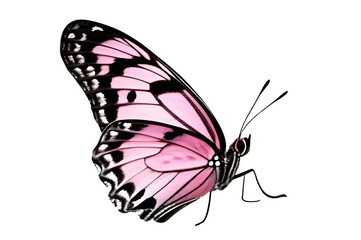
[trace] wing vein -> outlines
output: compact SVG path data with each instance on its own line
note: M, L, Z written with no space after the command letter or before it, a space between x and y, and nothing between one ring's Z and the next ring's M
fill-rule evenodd
M207 168L205 168L201 170L196 174L189 180L185 183L174 193L164 201L163 202L157 209L161 209L165 204L165 203L177 194L183 189L184 189L186 185L187 185L196 177L202 172ZM152 214L155 215L157 211L156 211ZM188 172L186 171L180 171L183 172Z
M137 134L145 136L154 138L155 139L162 141L160 142L164 142L169 143L167 144L168 145L163 146L163 148L169 145L170 144L176 145L188 150L194 153L207 160L209 159L199 153L195 151L194 150L177 143L164 139L160 138L150 135L142 133L135 133ZM133 141L127 140L130 142L135 142L137 141ZM121 132L125 132L127 131L123 131Z

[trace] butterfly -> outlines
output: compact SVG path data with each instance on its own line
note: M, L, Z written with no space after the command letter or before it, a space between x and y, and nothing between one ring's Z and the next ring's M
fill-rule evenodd
M212 191L225 189L232 180L253 173L262 192L267 196L273 198L284 197L284 194L276 196L269 195L261 187L253 168L237 174L240 158L249 153L251 136L241 138L242 131L254 118L245 123L259 97L270 82L266 82L248 114L242 126L240 135L226 151L225 137L216 119L204 102L186 81L162 60L140 43L123 32L99 23L85 20L77 20L68 24L62 33L61 42L61 56L67 68L81 87L90 102L94 117L102 132L100 139L93 152L92 159L99 172L100 180L110 188L109 197L118 210L122 213L140 211L140 218L146 221L152 219L158 222L165 222L184 207L209 193L209 203L205 220L208 214ZM262 111L285 95L287 91L262 110Z

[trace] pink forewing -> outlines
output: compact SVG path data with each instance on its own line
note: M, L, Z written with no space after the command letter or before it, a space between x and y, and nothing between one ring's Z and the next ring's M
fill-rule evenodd
M118 110L118 115L117 119L122 119L126 118L124 116L129 119L138 119L140 120L145 118L152 121L161 121L169 123L172 123L172 125L180 127L184 126L180 123L175 121L173 117L162 108L161 106L157 105L148 104L148 105L144 104L140 104L138 105L134 104L132 105L128 105L120 106Z
M117 92L118 94L118 104L124 104L129 103L128 96L128 94L132 91L134 91L136 95L136 97L133 103L144 103L151 104L155 104L159 103L157 101L151 93L147 91L143 91L125 90L121 90Z
M140 56L138 52L136 51L131 47L121 42L113 40L107 40L109 41L102 42L102 45L115 49L116 49L130 55L139 57Z
M191 96L189 92L185 91L182 92L187 96L187 99L192 102L193 105L194 103L195 109L197 109L198 110L200 115L201 115L203 120L205 121L209 129L210 127L210 132L212 132L213 136L212 135L211 139L219 149L221 149L221 145L218 134L213 124L208 115L200 105L197 101L196 102L192 96Z
M95 54L97 54L111 57L120 58L131 59L132 57L132 55L130 55L121 51L116 50L111 48L99 45L98 45L91 51Z
M98 23L81 20L72 23L65 29L62 40L62 56L70 72L77 78L78 82L87 95L92 104L96 104L93 109L95 117L102 131L110 123L115 120L131 119L132 118L157 121L186 129L204 136L213 142L221 151L225 150L223 134L217 122L201 99L178 74L150 51L135 40L121 32ZM155 98L144 98L143 94L131 94L129 99L124 97L122 90L145 90ZM158 105L161 110L153 107ZM101 96L101 105L98 101ZM122 104L127 104L126 109Z
M101 67L101 71L96 75L104 75L109 73L109 66L107 65L102 65Z
M168 75L174 77L172 78L177 78L174 76L175 75L171 73L168 68L164 66L161 62L157 61L156 61L159 67L167 73Z
M110 64L114 63L114 62L116 58L112 57L105 56L99 55L97 58L97 59L96 63L99 64Z
M144 81L151 83L155 81L163 80L165 79L161 76L149 70L138 67L129 67L124 70L124 76L130 77L143 80Z
M127 39L124 40L126 41L139 52L142 56L148 60L150 60L150 57L147 52L140 47L135 44L129 40Z
M118 149L122 149L134 147L141 147L139 146L146 147L154 147L161 148L168 144L167 143L159 141L158 143L156 140L157 139L152 138L152 140L146 141L127 141L123 143L122 144Z
M125 45L129 46L129 44L121 38L119 37L114 37L115 40L120 42L124 44Z
M144 90L149 90L149 84L143 81L136 79L128 77L113 77L111 83L111 88L116 89L125 89Z
M182 116L182 120L198 132L210 139L211 139L211 135L210 137L209 133L197 112L195 110L192 106L184 97L181 93L165 93L158 96L158 97L163 105L169 109L172 113L178 116Z
M152 65L146 64L138 64L139 67L145 68L160 75L162 77L167 80L170 80L170 77L161 69Z

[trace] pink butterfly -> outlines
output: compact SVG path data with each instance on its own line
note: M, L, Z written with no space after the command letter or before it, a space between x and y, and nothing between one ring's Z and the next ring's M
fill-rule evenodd
M178 211L211 191L224 189L234 179L253 173L262 192L268 197L277 198L285 195L272 196L264 192L253 169L237 174L240 158L248 153L250 146L250 137L240 138L242 131L253 119L245 123L251 111L248 114L242 126L240 135L226 151L225 138L217 121L207 106L194 90L169 66L144 46L126 34L103 24L84 20L77 20L69 24L64 30L61 40L61 55L67 68L84 91L90 102L94 117L102 131L100 140L93 152L93 162L99 169L99 175L104 184L111 187L109 194L110 199L121 212L140 211L140 217L145 220L153 219L158 222L165 222ZM255 104L270 81L267 81L251 109ZM263 110L284 96L285 92Z

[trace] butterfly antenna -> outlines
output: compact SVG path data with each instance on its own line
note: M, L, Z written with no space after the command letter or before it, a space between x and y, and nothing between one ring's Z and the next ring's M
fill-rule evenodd
M197 226L201 224L204 223L207 218L209 212L211 200L211 195L212 191L210 192L209 193L209 198L207 210L206 214L203 220L200 222L194 225Z
M259 112L253 117L248 122L244 127L244 128L241 129L242 132L249 124L254 119L261 113L273 104L285 96L288 92L289 91L285 91L285 92L281 94L281 95L268 105Z
M261 90L253 104L246 117L243 123L240 131L239 138L240 138L245 125L246 121L254 107L262 93L266 88L270 82L270 80L268 80L264 85Z

